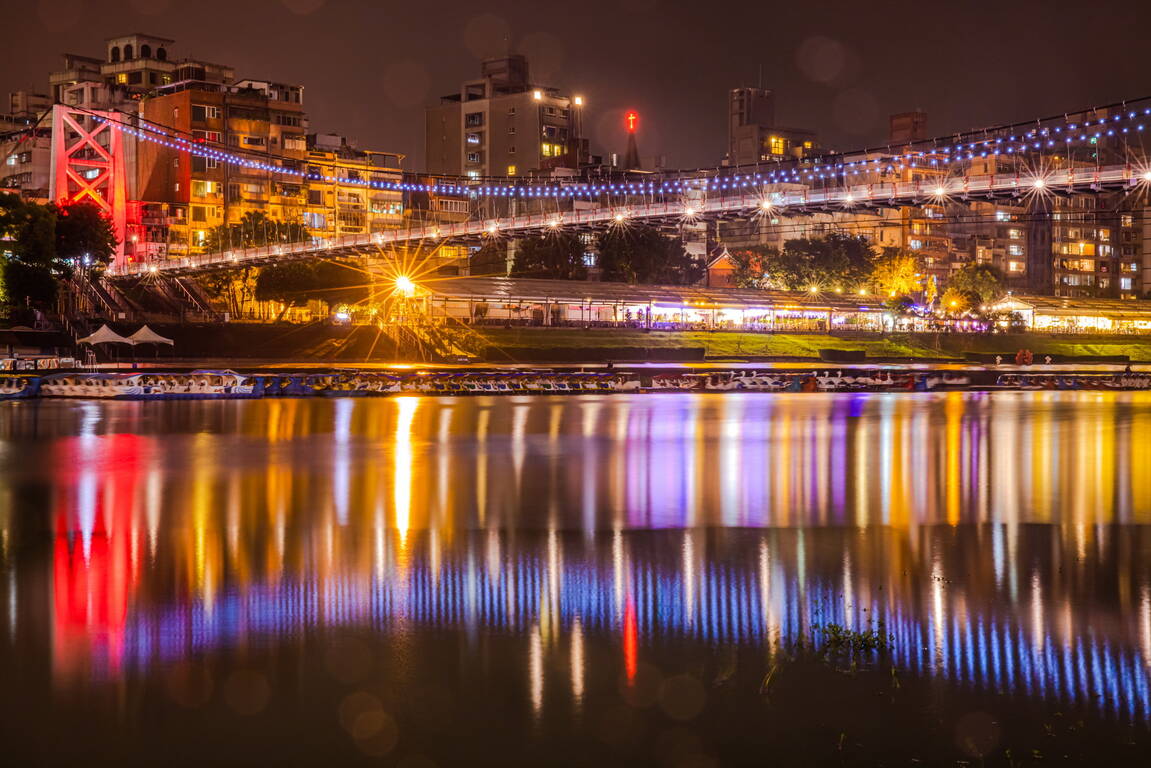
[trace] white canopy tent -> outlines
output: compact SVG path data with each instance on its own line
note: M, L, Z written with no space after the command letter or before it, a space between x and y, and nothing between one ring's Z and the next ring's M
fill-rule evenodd
M155 332L146 325L144 325L129 337L128 341L134 345L143 344L165 344L174 346L174 340L161 336Z
M95 332L87 336L77 340L77 344L89 344L91 345L113 343L119 343L132 345L136 342L117 333L104 324Z

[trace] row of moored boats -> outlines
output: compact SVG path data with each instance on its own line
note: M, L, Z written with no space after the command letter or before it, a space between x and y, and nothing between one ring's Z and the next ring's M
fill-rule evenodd
M567 394L679 391L833 392L884 391L919 391L981 389L1038 390L1044 389L1127 390L1151 390L1151 374L1126 372L1111 374L1003 374L994 381L973 381L970 374L960 371L758 371L752 370L699 373L668 373L642 377L633 372L560 372L548 370L375 372L353 371L313 373L239 373L229 370L199 370L185 373L163 372L72 372L40 376L20 375L0 377L0 399L57 398L86 398L144 400L205 399L244 399L270 397L355 397L406 394L444 395Z

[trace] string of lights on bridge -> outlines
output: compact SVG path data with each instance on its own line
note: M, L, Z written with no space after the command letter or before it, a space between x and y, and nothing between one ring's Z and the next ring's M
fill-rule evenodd
M813 165L809 168L783 168L759 173L711 178L567 185L479 184L463 179L451 184L434 184L368 180L318 174L251 159L155 129L141 129L97 115L99 121L117 123L122 131L148 142L233 166L324 182L392 191L407 191L488 197L542 198L569 199L615 194L632 195L680 193L691 190L724 192L742 190L775 183L799 183L911 168L946 168L949 164L991 157L1010 156L1029 151L1071 147L1078 144L1095 144L1099 139L1128 134L1142 135L1145 126L1143 119L1151 115L1150 107L1079 123L1034 129L1017 135L957 143L883 157Z

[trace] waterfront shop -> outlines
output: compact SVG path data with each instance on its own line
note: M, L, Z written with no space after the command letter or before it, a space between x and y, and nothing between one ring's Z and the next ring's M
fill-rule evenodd
M624 327L655 330L712 330L823 333L837 331L879 331L884 328L885 312L882 302L833 294L806 294L725 288L639 285L616 283L489 277L463 277L425 283L427 310L433 318L446 319L482 326L595 327Z
M1009 296L991 306L993 310L1017 313L1029 330L1042 333L1121 334L1151 334L1151 301L1142 300L1071 298L1039 296Z

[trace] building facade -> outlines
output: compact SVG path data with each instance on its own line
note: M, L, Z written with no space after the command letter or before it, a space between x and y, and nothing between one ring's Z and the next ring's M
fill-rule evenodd
M520 54L482 62L480 78L462 84L459 92L442 97L438 105L427 108L425 118L426 170L430 173L478 178L546 174L561 169L578 169L590 159L587 140L583 136L584 98L563 93L558 88L532 83L527 59Z
M777 124L775 118L775 100L773 92L765 89L744 87L730 90L728 100L728 144L725 164L735 166L755 165L760 163L801 158L815 154L819 150L814 131L784 127Z

